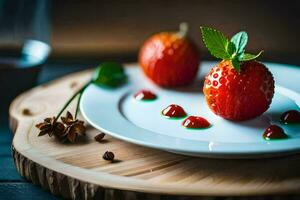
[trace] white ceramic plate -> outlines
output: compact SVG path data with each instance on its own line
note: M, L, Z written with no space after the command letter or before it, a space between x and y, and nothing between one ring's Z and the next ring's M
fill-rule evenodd
M116 89L105 89L92 85L87 88L83 94L80 105L81 112L87 121L96 128L105 133L126 141L140 145L164 150L186 155L221 158L244 158L271 157L300 151L300 126L287 126L281 125L290 137L287 139L272 141L267 141L263 139L262 135L265 129L271 124L275 124L279 123L279 117L281 113L291 109L299 109L300 101L300 96L298 92L276 85L275 90L275 95L269 110L259 117L255 119L243 122L233 122L225 120L213 114L207 106L202 93L202 86L201 81L196 82L191 87L174 90L167 90L159 88L150 82L143 74L138 67L129 67L125 69L129 77L128 84ZM171 104L177 104L182 106L189 115L196 115L204 117L212 123L212 127L207 129L199 130L195 130L187 129L181 126L183 119L179 120L171 120L166 118L161 115L161 110ZM158 95L158 99L150 102L138 101L133 98L133 94L141 89L149 89ZM267 64L270 69L274 69L275 81L282 78L275 76L284 76L284 73L275 72L281 67L284 72L289 66L274 66L277 64ZM199 73L199 81L214 63L210 62L204 62L201 66L201 73Z

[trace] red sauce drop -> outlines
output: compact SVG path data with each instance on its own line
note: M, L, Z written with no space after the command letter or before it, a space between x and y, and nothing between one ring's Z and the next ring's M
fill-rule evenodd
M167 107L168 108L163 109L162 114L165 116L169 118L181 118L186 116L186 112L184 110L181 106L174 104L172 104Z
M211 124L204 118L203 117L195 116L190 116L184 120L182 124L184 127L188 128L197 129L202 128L206 128L210 127Z
M274 125L272 125L268 127L265 131L263 135L264 139L268 140L277 139L283 139L288 137L284 132L284 131L280 126Z
M290 110L285 112L281 115L280 119L282 123L287 124L291 124L300 123L300 112L296 110Z
M140 91L134 94L134 98L137 100L155 100L157 97L155 94L148 90L140 90Z

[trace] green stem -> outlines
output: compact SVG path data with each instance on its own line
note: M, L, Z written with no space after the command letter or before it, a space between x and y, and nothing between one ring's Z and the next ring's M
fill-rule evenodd
M73 95L64 105L63 107L57 115L55 119L58 120L61 115L63 112L73 100L76 96L77 98L77 96L79 93L81 98L81 95L85 89L89 86L92 81L90 81L87 83L82 87L75 93ZM79 98L77 105L75 118L76 120L77 111L80 99Z
M75 114L75 120L77 117L77 113L78 115L80 101L83 93L83 91L79 93L79 97L77 103Z

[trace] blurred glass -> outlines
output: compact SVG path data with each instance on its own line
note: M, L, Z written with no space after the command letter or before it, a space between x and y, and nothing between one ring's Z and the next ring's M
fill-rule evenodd
M13 51L19 50L26 40L32 39L40 41L45 43L49 43L50 34L49 17L49 0L0 0L0 46L1 50L9 49Z
M50 37L49 4L51 3L47 0L0 0L0 91L0 110L1 118L6 117L9 104L19 93L32 87L36 84L39 71L46 60L50 52L50 46L48 45Z

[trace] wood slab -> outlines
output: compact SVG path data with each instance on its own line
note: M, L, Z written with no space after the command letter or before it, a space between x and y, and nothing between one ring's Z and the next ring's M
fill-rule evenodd
M88 125L86 140L73 144L62 144L53 138L47 136L37 137L38 131L34 125L46 117L53 116L57 113L67 99L82 85L89 80L92 71L83 71L72 74L35 88L21 95L14 100L10 108L10 126L14 133L12 148L16 167L20 174L34 184L40 185L53 194L72 199L213 199L217 199L221 196L230 196L234 199L256 198L269 199L275 195L277 199L286 198L287 195L296 199L300 197L300 155L269 159L247 160L227 160L189 157L143 147L125 142L106 135L105 140L98 144L93 137L101 132ZM113 151L117 160L113 163L102 159L103 153L108 150Z

